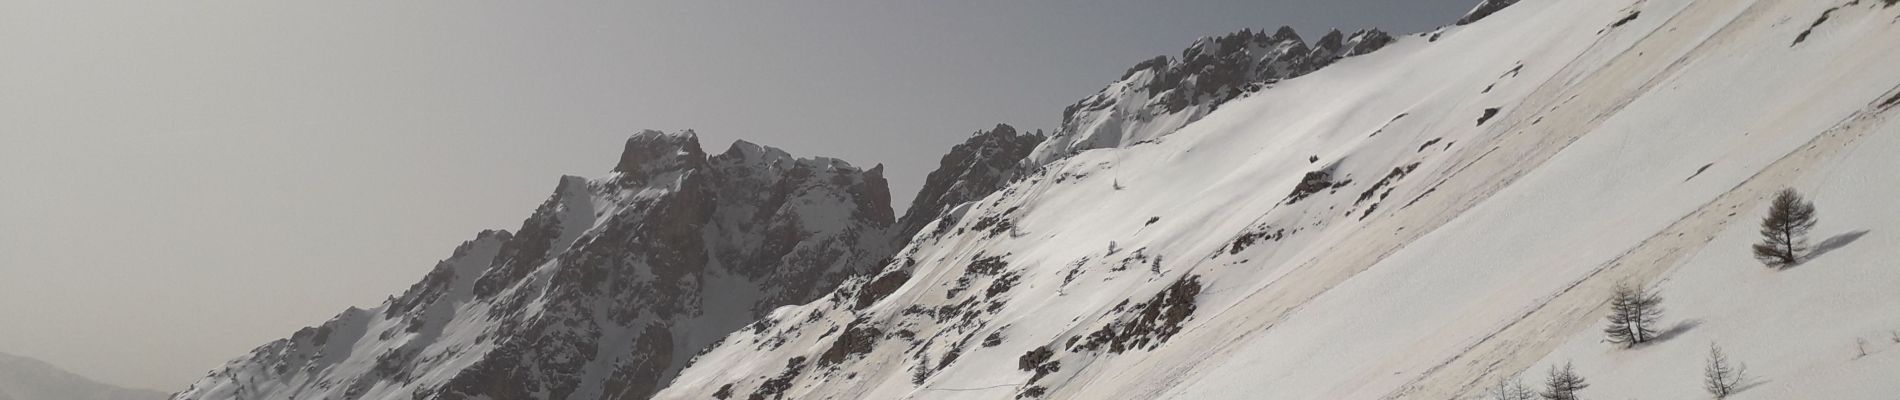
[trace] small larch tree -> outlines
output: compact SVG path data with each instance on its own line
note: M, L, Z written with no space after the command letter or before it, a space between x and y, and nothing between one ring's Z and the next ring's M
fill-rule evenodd
M1632 347L1653 340L1658 336L1657 321L1662 317L1661 296L1653 291L1639 289L1628 284L1618 284L1615 289L1611 303L1611 314L1607 317L1608 323L1603 331L1610 342Z
M1816 223L1815 207L1794 189L1784 189L1778 193L1761 224L1762 242L1753 245L1753 252L1756 258L1770 268L1786 268L1798 263L1803 253L1807 252L1806 234Z
M1509 376L1500 377L1493 387L1487 389L1485 395L1484 399L1495 400L1533 400L1538 397L1536 392L1526 385L1524 385L1518 375L1514 374Z
M1561 369L1553 365L1545 382L1545 388L1540 397L1546 400L1578 400L1578 393L1589 386L1585 379L1576 373L1572 365L1567 362Z
M1731 363L1726 355L1718 345L1711 344L1709 353L1704 372L1704 385L1706 390L1717 399L1724 399L1738 391L1745 371L1745 365Z

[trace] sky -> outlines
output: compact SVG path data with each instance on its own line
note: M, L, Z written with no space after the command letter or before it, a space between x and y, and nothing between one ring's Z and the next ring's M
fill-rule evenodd
M1063 107L1098 90L1139 60L1177 53L1199 36L1291 25L1312 40L1331 27L1413 33L1451 22L1478 0L927 1L923 0L458 2L345 0L320 2L0 0L0 302L0 352L38 358L107 383L177 392L225 361L354 306L371 307L415 282L459 243L486 229L515 229L566 175L599 176L610 170L626 137L643 129L695 129L710 153L742 139L785 149L795 155L839 157L862 167L885 164L899 214L942 154L972 132L1001 123L1052 131Z

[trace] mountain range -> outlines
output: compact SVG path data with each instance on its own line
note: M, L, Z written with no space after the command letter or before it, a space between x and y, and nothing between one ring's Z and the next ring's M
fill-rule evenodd
M743 141L707 154L693 131L635 133L612 170L593 177L561 177L547 200L513 231L484 231L460 246L410 289L371 308L349 310L221 365L172 399L637 399L1156 398L1423 399L1474 398L1503 383L1542 384L1546 372L1568 366L1589 379L1588 398L1705 398L1704 368L1712 348L1749 367L1733 399L1878 399L1900 390L1899 270L1884 262L1900 217L1888 204L1899 195L1900 145L1900 7L1888 0L1485 0L1450 26L1415 34L1331 31L1310 42L1289 27L1197 39L1178 55L1143 60L1103 89L1062 110L1061 124L1048 133L1000 125L979 131L945 154L905 213L894 213L881 165L865 168ZM1802 263L1768 268L1749 254L1770 199L1785 188L1804 194L1820 210ZM1637 346L1605 342L1604 325L1616 286L1640 287L1665 299L1654 338Z

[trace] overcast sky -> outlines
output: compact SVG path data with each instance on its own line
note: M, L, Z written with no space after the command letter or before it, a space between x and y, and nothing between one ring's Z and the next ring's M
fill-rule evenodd
M1064 106L1092 93L1141 59L1177 52L1198 36L1292 24L1311 40L1330 27L1421 31L1453 20L1478 0L936 1L925 0L613 2L288 1L127 2L0 0L0 352L36 357L110 383L174 392L246 350L326 320L348 306L370 307L406 288L460 243L484 228L515 229L565 174L600 176L612 166L625 136L643 129L694 129L714 153L739 138L786 149L797 156L832 155L865 167L885 163L900 212L938 157L971 132L1000 123L1051 130Z

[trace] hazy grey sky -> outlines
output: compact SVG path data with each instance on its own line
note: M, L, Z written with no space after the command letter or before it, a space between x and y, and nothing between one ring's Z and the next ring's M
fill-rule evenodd
M1177 52L1197 36L1291 24L1312 39L1330 27L1418 31L1449 22L1478 0L941 1L595 2L305 1L301 2L0 0L0 351L36 357L107 382L173 391L250 348L324 321L347 306L371 306L413 283L457 245L484 228L514 229L551 190L560 174L598 176L611 168L624 137L641 129L696 129L711 152L741 137L805 156L832 155L863 166L886 163L900 212L938 157L970 132L1002 122L1029 129L1054 127L1063 106L1093 92L1140 59Z

